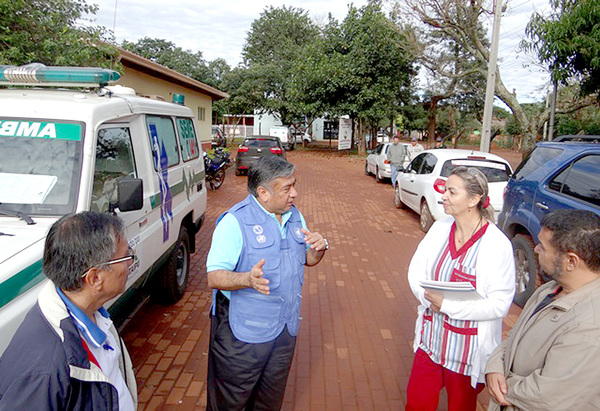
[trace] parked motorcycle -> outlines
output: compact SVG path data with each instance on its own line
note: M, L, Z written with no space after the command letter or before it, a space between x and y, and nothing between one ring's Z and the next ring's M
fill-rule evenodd
M222 147L218 147L214 149L214 152L211 158L205 151L204 154L204 158L206 177L207 182L213 190L218 189L222 184L225 178L225 171L230 162L230 155Z

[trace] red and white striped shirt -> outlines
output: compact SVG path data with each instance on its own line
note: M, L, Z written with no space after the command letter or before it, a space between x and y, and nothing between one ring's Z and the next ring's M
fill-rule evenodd
M464 375L471 375L474 356L477 352L478 342L478 321L453 319L442 313L435 313L431 309L427 309L423 316L420 348L424 350L434 362L454 372ZM455 246L455 235L456 227L455 222L451 228L449 237L443 246L435 264L433 280L440 281L461 282L468 281L476 288L477 277L475 268L482 238L490 224L485 225L474 234L458 251Z

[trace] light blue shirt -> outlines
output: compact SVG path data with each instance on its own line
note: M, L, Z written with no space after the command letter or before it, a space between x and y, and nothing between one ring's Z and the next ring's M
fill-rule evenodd
M56 290L63 302L64 302L80 333L92 347L98 348L102 345L105 350L114 350L114 348L109 345L107 341L107 334L97 325L78 307L56 286ZM100 307L98 311L99 314L106 318L110 318L109 314L104 307Z
M227 213L219 222L213 233L211 247L208 254L207 261L207 272L218 270L223 270L234 271L242 251L243 245L243 235L238 221L233 214ZM252 198L266 214L275 220L279 226L282 239L286 238L287 224L292 214L291 210L281 215L281 225L274 214L269 212L252 196ZM302 225L306 230L306 223L304 218L299 212ZM230 297L230 291L220 291L228 298Z

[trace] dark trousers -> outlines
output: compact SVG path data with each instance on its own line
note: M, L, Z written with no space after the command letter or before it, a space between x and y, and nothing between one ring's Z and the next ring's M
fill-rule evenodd
M294 352L296 338L290 335L286 327L278 337L272 341L258 344L246 343L236 339L231 330L229 323L229 300L218 291L215 316L211 316L211 329L208 362L207 410L280 410L282 403L286 384Z

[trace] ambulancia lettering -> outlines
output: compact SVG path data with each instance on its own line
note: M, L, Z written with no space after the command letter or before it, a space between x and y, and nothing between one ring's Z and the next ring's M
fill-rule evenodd
M0 123L0 135L5 136L27 137L48 138L56 138L56 128L54 123L47 123L42 129L42 123L36 122L5 121L4 121Z
M45 122L10 120L0 120L0 137L18 137L29 138L56 139L76 141L80 141L82 137L82 125L75 123L67 123Z

